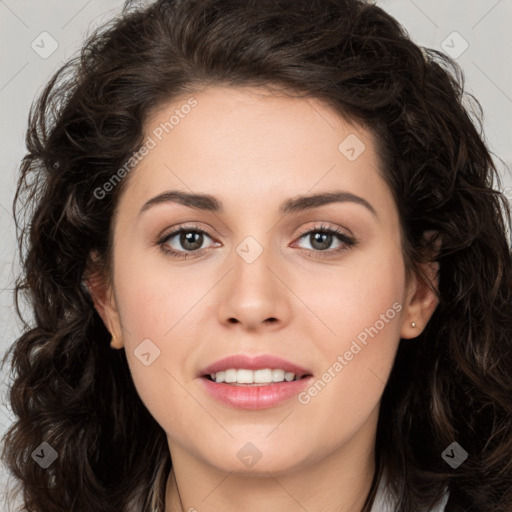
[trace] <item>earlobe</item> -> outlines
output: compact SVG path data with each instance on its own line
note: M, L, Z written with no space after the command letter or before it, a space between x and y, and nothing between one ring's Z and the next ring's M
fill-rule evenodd
M401 337L405 339L409 339L417 337L423 331L434 312L439 302L438 294L439 286L439 271L440 269L438 259L441 247L442 238L438 232L434 231L428 231L424 233L423 241L425 249L429 254L429 261L423 263L417 264L415 270L411 274L407 288L407 294L401 331Z
M401 337L405 339L409 339L417 337L424 329L434 312L439 302L438 295L438 279L439 265L436 261L419 265L417 272L412 276L407 297L401 332Z
M114 349L120 349L124 346L121 340L117 338L116 338L114 334L112 334L112 338L110 344L110 346Z

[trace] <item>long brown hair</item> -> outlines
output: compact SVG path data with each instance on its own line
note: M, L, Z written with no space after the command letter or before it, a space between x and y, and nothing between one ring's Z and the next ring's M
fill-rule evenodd
M398 502L397 512L416 512L438 501L446 487L451 495L446 511L505 512L512 510L512 265L507 230L510 226L510 207L499 189L499 176L482 136L477 101L472 112L465 105L462 70L441 52L416 46L395 19L376 6L361 0L159 0L144 7L129 2L121 15L91 34L79 55L56 73L32 107L14 207L23 270L16 283L16 308L20 317L19 296L25 297L34 315L6 357L14 373L9 398L17 420L5 436L3 458L20 483L27 512L125 512L129 501L141 496L140 511L163 508L165 480L172 465L165 434L142 403L132 381L124 352L110 349L110 335L96 311L83 281L92 250L100 256L97 262L108 276L112 252L111 219L128 176L100 199L97 192L142 144L144 122L152 112L179 95L194 92L211 84L270 87L288 94L322 99L345 118L368 127L377 140L384 175L397 203L404 235L404 260L409 270L434 257L439 263L439 304L427 327L415 341L401 341L395 364L383 395L377 434L376 457ZM44 441L58 453L58 459L45 470L35 463L30 453ZM440 455L455 440L468 452L468 458L453 470ZM426 231L440 234L426 240Z

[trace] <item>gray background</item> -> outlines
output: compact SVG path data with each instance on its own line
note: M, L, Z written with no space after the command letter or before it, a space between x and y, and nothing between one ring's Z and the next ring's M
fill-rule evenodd
M20 333L20 325L13 308L13 277L17 270L16 251L13 220L11 215L18 165L24 153L24 135L30 104L56 69L78 50L86 32L118 13L124 2L117 0L0 0L0 53L1 57L0 98L1 119L0 130L2 147L0 201L0 318L1 326L0 353L4 353ZM482 105L484 112L484 128L487 140L503 177L503 187L508 198L512 200L512 149L510 143L512 139L512 32L508 26L512 17L512 0L383 0L375 2L401 21L417 44L443 50L455 57L464 70L466 78L466 90L474 94ZM4 396L8 374L0 373L0 435L13 420ZM0 467L0 509L6 510L1 494L7 475Z

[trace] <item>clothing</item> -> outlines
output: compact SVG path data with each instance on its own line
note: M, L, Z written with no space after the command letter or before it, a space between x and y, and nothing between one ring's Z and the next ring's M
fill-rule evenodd
M394 502L393 498L389 492L387 492L385 475L383 475L379 483L376 496L374 501L370 512L395 512L396 508L396 502ZM446 492L442 500L438 505L426 512L444 512L449 496Z

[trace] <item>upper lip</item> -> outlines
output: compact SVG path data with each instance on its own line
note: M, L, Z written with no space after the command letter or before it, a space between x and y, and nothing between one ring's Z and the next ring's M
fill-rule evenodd
M212 374L229 369L246 369L255 370L268 368L273 369L282 369L286 372L292 372L299 378L305 375L310 375L310 372L296 364L282 358L278 356L267 354L258 355L234 354L218 360L204 368L200 372L200 376Z

